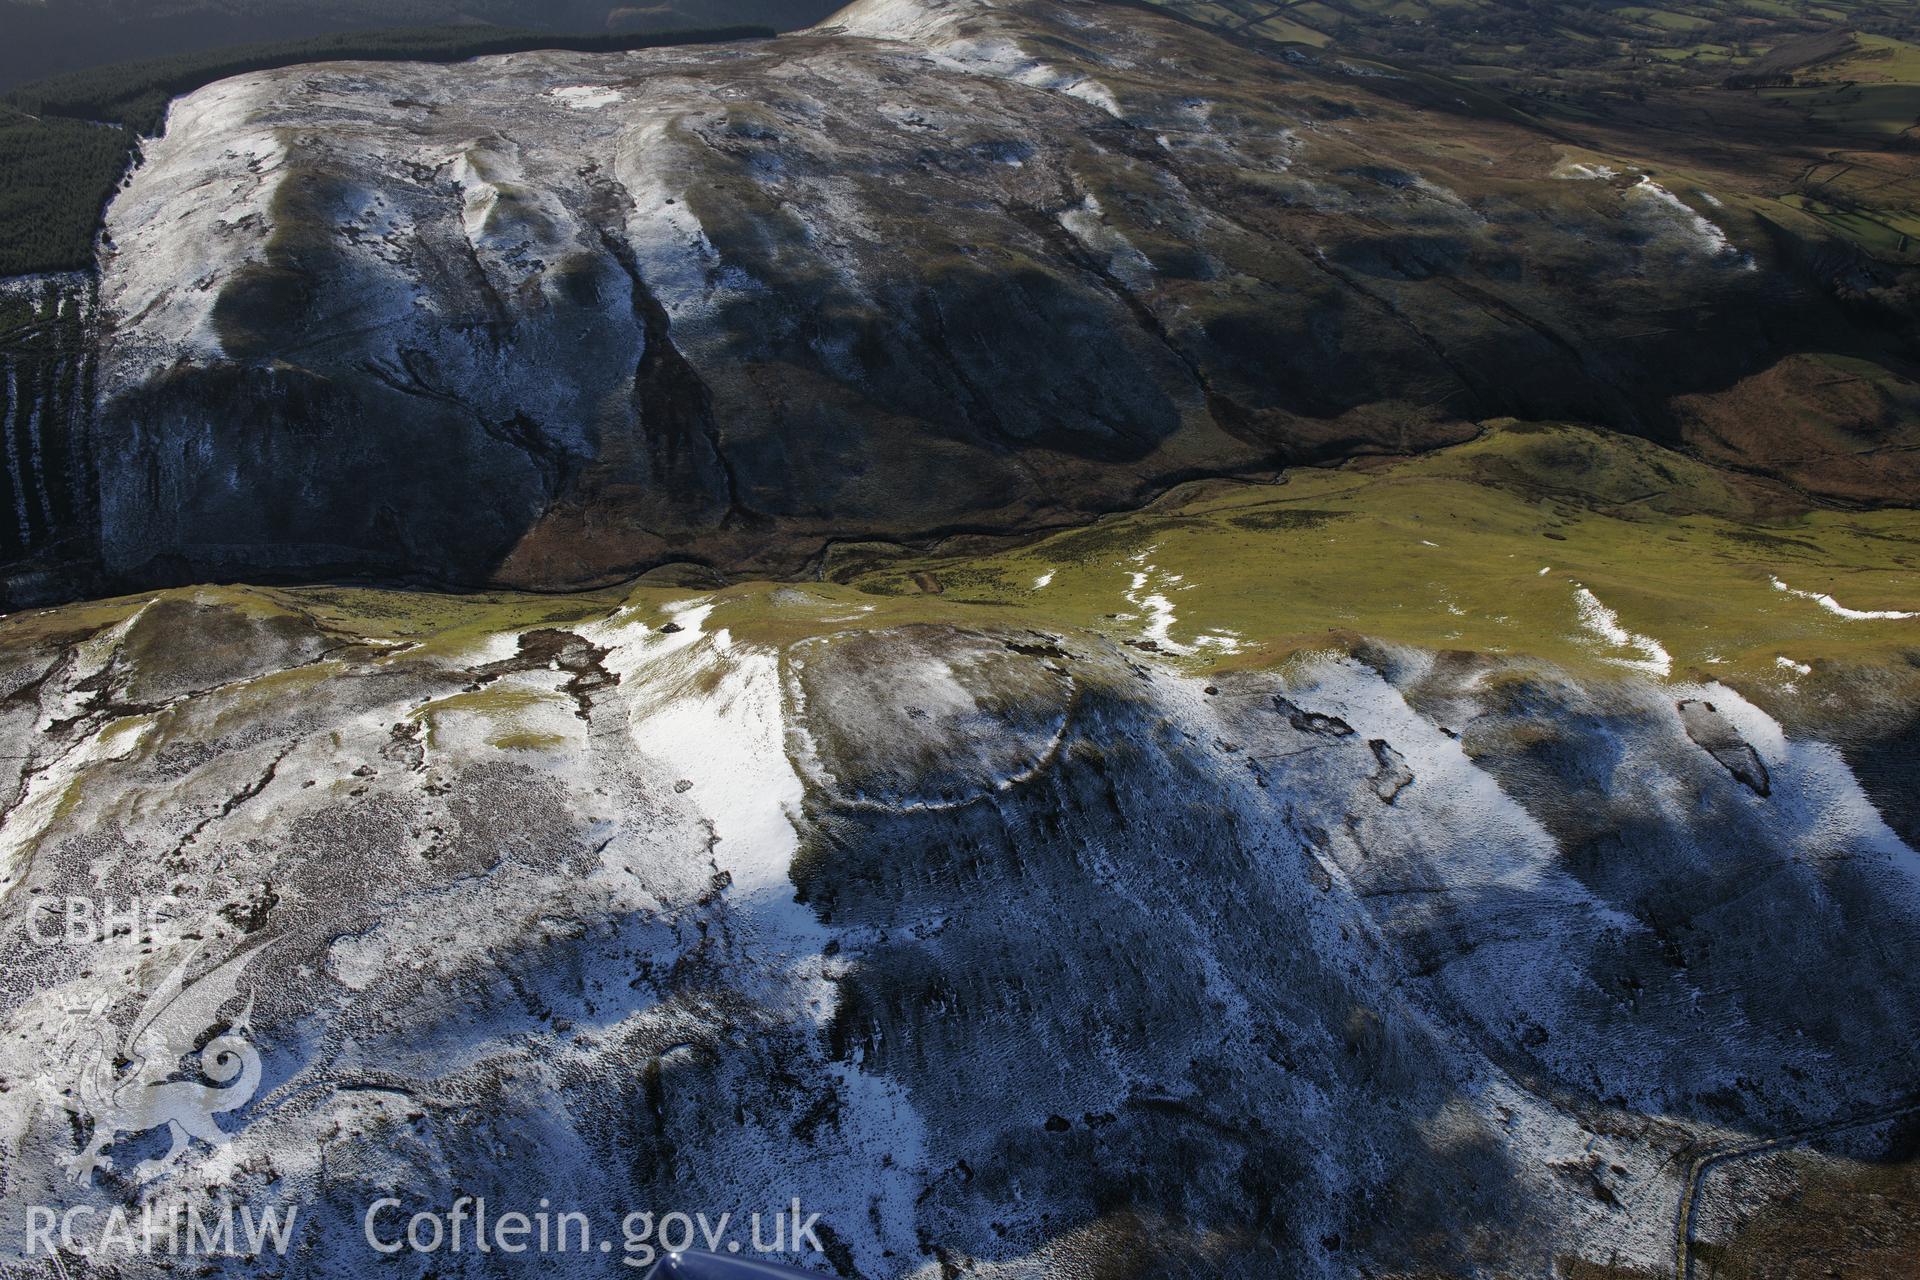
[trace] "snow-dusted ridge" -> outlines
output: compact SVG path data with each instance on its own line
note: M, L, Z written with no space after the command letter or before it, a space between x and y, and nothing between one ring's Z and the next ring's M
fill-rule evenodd
M299 614L170 592L79 641L8 655L40 684L0 709L35 753L0 831L13 862L0 922L18 928L37 899L168 891L158 925L85 951L25 947L0 970L0 1078L61 1082L94 1029L76 1006L130 1017L147 985L200 947L194 975L244 956L264 1084L219 1147L195 1142L157 1184L170 1196L292 1199L308 1207L292 1274L374 1275L353 1204L389 1189L430 1205L460 1189L499 1206L545 1196L603 1219L639 1205L766 1211L798 1195L862 1275L928 1275L958 1256L985 1274L1063 1276L1104 1243L1087 1173L1182 1186L1159 1247L1181 1251L1282 1193L1306 1230L1214 1244L1220 1275L1325 1274L1319 1239L1337 1232L1380 1269L1444 1263L1447 1216L1357 1224L1399 1178L1483 1178L1480 1247L1524 1275L1571 1255L1657 1266L1668 1252L1685 1142L1818 1123L1904 1087L1879 1038L1915 997L1903 979L1920 949L1916 859L1833 746L1797 738L1736 689L1622 678L1585 684L1546 667L1375 647L1303 657L1285 672L1190 678L1162 659L1079 633L919 626L867 631L831 600L789 592L824 630L778 647L734 633L739 594L678 596L435 646L351 646ZM14 1088L4 1100L7 1198L126 1204L138 1191L117 1175L67 1187L75 1127L54 1094ZM1121 1194L1128 1212L1169 1212L1139 1188ZM1736 1086L1749 1112L1717 1110Z
M384 579L565 590L625 581L680 557L769 578L802 572L828 544L865 539L912 542L954 527L1008 534L1087 521L1195 476L1260 474L1276 464L1432 448L1472 434L1455 410L1472 387L1525 382L1542 419L1606 411L1622 424L1709 377L1641 342L1657 317L1710 303L1716 315L1782 306L1774 277L1724 269L1762 244L1741 208L1697 213L1664 185L1556 182L1540 159L1546 139L1518 121L1475 119L1472 154L1440 145L1411 85L1303 53L1284 57L1127 6L1021 0L860 0L820 27L771 40L594 54L543 51L450 64L330 63L248 73L184 96L110 210L99 285L96 528L72 539L115 582ZM1363 296L1355 270L1399 261L1408 234L1444 243L1446 263L1395 280L1396 302ZM1585 305L1585 281L1635 276L1634 306L1602 315ZM1498 301L1461 308L1452 279ZM1514 269L1536 253L1564 264L1549 274ZM1514 312L1540 320L1531 336L1508 332Z

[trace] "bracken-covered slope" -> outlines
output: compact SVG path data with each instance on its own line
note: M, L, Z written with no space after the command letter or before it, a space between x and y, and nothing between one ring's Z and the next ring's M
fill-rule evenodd
M1706 1207L1730 1185L1699 1162L1761 1140L1876 1153L1917 1098L1902 1030L1920 1024L1920 860L1880 818L1838 750L1781 724L1735 688L1364 643L1210 681L1083 631L1033 629L977 610L975 623L909 622L844 588L744 588L452 603L372 592L191 590L13 619L0 629L0 731L23 755L8 762L0 840L0 924L24 939L67 899L150 905L135 927L92 947L15 946L0 964L0 1183L8 1206L300 1205L285 1257L204 1261L209 1274L499 1276L500 1261L472 1253L380 1257L361 1232L378 1197L444 1213L457 1194L587 1213L604 1239L629 1210L771 1211L795 1196L821 1217L824 1253L796 1259L849 1277L1000 1277L1667 1276L1695 1190ZM156 1054L133 1030L174 976L185 980L172 1052L186 1055L233 1022L260 1064L258 1087L173 1163L140 1118L103 1131L102 1089ZM169 1264L107 1250L74 1274L157 1276ZM1768 1200L1740 1181L1725 1235Z
M611 55L521 55L450 67L338 64L243 76L184 98L110 216L96 442L100 560L111 582L359 572L554 588L613 580L670 560L791 573L834 540L1031 529L1129 505L1177 478L1454 442L1489 415L1583 420L1700 448L1831 496L1870 501L1911 495L1914 385L1899 374L1905 335L1835 301L1834 282L1872 286L1871 265L1788 235L1684 167L1587 152L1459 86L1330 53L1249 50L1158 13L1115 5L863 0L814 32L748 46ZM1856 357L1838 378L1810 350ZM1781 404L1805 410L1793 434L1776 423Z

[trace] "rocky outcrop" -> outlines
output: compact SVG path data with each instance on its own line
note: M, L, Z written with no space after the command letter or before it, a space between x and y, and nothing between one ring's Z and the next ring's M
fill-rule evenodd
M1679 714L1688 736L1723 765L1734 778L1763 798L1770 794L1771 780L1764 763L1752 746L1711 702L1689 698L1678 703Z
M67 598L88 587L96 561L97 514L91 489L94 472L92 417L97 339L94 281L83 275L53 275L0 280L0 611L24 603Z
M239 77L182 99L112 214L101 296L115 328L102 356L98 439L101 558L117 582L355 573L556 588L620 578L674 559L760 574L796 572L830 540L1029 530L1128 505L1179 478L1453 442L1490 414L1572 418L1675 439L1672 397L1710 394L1804 343L1831 349L1875 341L1805 289L1758 223L1656 173L1567 161L1557 140L1470 91L1340 55L1246 49L1158 14L1107 5L863 0L815 31L758 44L607 55L527 54L444 67L334 63Z

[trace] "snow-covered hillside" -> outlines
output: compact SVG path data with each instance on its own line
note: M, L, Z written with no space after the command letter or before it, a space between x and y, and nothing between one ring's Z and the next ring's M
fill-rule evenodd
M1904 1102L1912 1071L1886 1037L1916 1021L1920 861L1882 822L1832 748L1792 737L1732 689L1571 677L1541 665L1366 646L1209 682L1085 634L927 625L871 630L831 595L775 587L716 595L652 590L593 608L561 601L554 620L359 637L330 596L185 591L15 626L4 655L4 733L27 752L0 835L6 928L48 932L34 912L74 897L154 906L136 927L90 946L19 946L3 961L4 1199L9 1206L216 1198L303 1205L288 1275L388 1274L357 1216L381 1195L423 1208L473 1194L498 1207L547 1201L607 1223L636 1208L769 1210L796 1197L823 1222L827 1254L798 1260L866 1276L1086 1276L1161 1257L1176 1275L1255 1276L1490 1270L1541 1276L1567 1257L1666 1267L1694 1151L1827 1125ZM75 1187L90 1046L119 1042L171 975L202 998L203 1036L238 1018L261 1065L257 1092L169 1165L158 1133L127 1132ZM403 1256L401 1274L492 1275L496 1259ZM789 643L734 635L742 610L778 617Z
M1582 167L1615 176L1569 182L1565 142L1492 105L1350 60L1240 45L1137 7L1013 0L862 0L815 29L769 41L610 54L528 53L451 65L339 62L242 75L181 98L107 217L97 424L86 449L98 473L98 558L127 587L340 574L554 589L613 582L676 558L745 573L791 575L836 541L1053 527L1130 505L1182 478L1453 444L1493 416L1577 420L1666 439L1720 414L1715 396L1797 351L1852 350L1853 313L1809 295L1762 223L1700 185L1658 185L1658 161ZM1920 388L1877 367L1783 364L1776 378L1836 426L1744 451L1740 464L1859 501L1911 490L1906 436ZM1678 314L1749 317L1667 338Z

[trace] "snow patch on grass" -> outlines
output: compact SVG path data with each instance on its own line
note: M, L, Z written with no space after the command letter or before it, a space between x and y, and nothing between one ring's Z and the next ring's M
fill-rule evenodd
M1796 589L1791 587L1776 576L1769 579L1775 589L1793 596L1813 601L1828 612L1843 618L1856 621L1875 620L1908 620L1920 617L1920 612L1891 610L1856 610L1842 605L1831 595Z
M1164 652L1182 657L1193 656L1207 650L1230 654L1238 652L1244 642L1241 634L1229 629L1219 629L1203 633L1190 644L1173 640L1172 630L1177 620L1175 607L1166 592L1183 589L1183 575L1166 573L1148 560L1154 547L1130 557L1130 584L1124 596L1141 614L1121 616L1128 621L1144 614L1145 622L1143 638Z
M1627 192L1628 196L1673 225L1682 233L1683 241L1703 255L1746 271L1758 270L1752 255L1737 250L1721 227L1696 212L1680 198L1648 176L1644 176Z
M1581 623L1584 628L1610 648L1630 650L1634 656L1604 656L1603 661L1663 679L1672 673L1671 654L1653 637L1629 631L1621 622L1617 613L1603 603L1585 586L1576 586L1575 597Z
M1564 161L1551 171L1550 176L1555 179L1576 181L1597 180L1605 180L1618 176L1618 170L1604 164L1569 161Z

